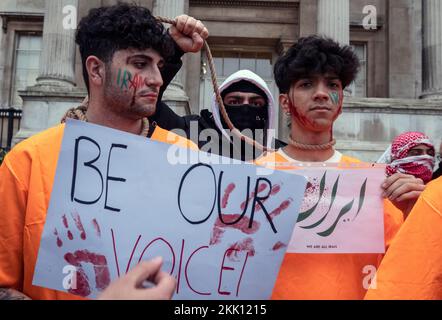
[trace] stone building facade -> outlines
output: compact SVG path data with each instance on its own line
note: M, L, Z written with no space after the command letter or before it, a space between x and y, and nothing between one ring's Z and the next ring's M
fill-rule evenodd
M139 0L135 2L150 8L156 15L172 17L185 12L203 21L210 31L209 44L213 53L220 81L236 70L246 68L256 72L265 79L277 97L278 92L272 77L272 67L278 56L300 37L316 33L325 34L339 41L353 46L362 62L362 69L357 80L347 93L344 112L335 125L335 136L338 141L337 148L341 151L368 161L375 160L385 150L392 138L403 131L416 130L425 132L437 143L442 137L442 30L442 1L435 0L204 0ZM0 108L14 107L24 109L20 131L15 135L14 142L19 141L58 122L65 110L81 101L85 95L80 58L74 43L75 30L62 25L74 11L78 20L92 7L114 4L117 0L2 0L0 4ZM209 106L212 90L207 62L204 53L186 55L184 66L167 91L165 99L179 114L196 113ZM280 111L278 115L278 136L284 140L288 132L286 117Z

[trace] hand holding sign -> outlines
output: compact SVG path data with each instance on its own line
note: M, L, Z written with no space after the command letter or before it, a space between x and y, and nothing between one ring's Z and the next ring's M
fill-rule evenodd
M150 261L145 261L139 264L135 267L127 274L114 282L99 296L99 300L163 300L171 298L175 289L176 283L175 279L161 270L162 262L162 258L156 258ZM141 284L146 279L153 279L155 286L151 288L142 288Z

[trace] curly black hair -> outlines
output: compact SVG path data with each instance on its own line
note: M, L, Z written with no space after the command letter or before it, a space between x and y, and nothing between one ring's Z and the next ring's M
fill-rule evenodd
M123 3L119 3L113 6L94 8L89 11L88 15L81 20L78 26L76 36L76 42L79 46L83 67L83 77L89 93L89 81L86 66L86 61L89 56L93 55L97 57L107 64L111 62L115 51L131 48L143 50L150 48L154 49L166 60L174 54L174 43L162 24L156 21L149 9L133 4Z
M323 75L327 73L336 74L342 83L344 88L348 86L355 78L359 70L360 64L359 60L350 46L342 46L332 39L315 35L301 38L284 54L278 59L274 67L274 74L277 85L281 93L288 93L292 84L300 79L309 77L315 75Z

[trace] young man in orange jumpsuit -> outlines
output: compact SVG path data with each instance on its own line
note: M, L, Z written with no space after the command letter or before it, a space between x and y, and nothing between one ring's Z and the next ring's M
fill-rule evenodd
M82 58L84 77L89 95L89 106L85 115L87 121L135 134L141 134L154 140L197 148L191 142L158 127L149 126L147 118L154 113L163 85L163 78L172 78L168 66L176 51L195 52L200 50L209 32L200 21L187 16L177 16L177 25L166 32L161 23L157 22L148 9L135 5L121 3L111 7L94 8L80 21L76 38ZM64 293L34 286L32 282L41 236L46 218L57 162L65 125L59 125L34 136L19 144L8 154L0 168L0 299L77 299L78 297ZM132 272L112 283L103 293L102 299L166 299L172 296L176 281L169 275L160 271L161 260L156 260L138 265ZM118 70L124 70L138 79L136 86L122 85ZM155 280L156 288L142 289L140 284L147 278Z
M333 124L342 112L344 95L343 90L355 79L359 66L359 61L349 46L342 46L330 39L314 36L301 39L279 58L274 68L275 78L281 94L279 100L283 110L291 118L291 133L288 146L257 160L257 163L278 169L278 163L299 162L322 162L345 163L359 162L359 160L343 155L334 149ZM301 254L288 252L285 257L273 292L273 299L363 299L367 289L364 285L364 268L368 266L377 267L382 258L381 254ZM383 186L385 195L398 206L405 207L417 198L414 191L423 189L421 181L409 175L397 174L386 180ZM386 219L391 230L386 233L394 233L400 225L396 219Z

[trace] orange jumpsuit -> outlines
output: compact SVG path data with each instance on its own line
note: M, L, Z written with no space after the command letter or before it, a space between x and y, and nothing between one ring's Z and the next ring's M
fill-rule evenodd
M394 239L379 268L377 275L376 287L370 288L365 299L420 299L442 299L442 177L429 183L416 203L408 217Z

